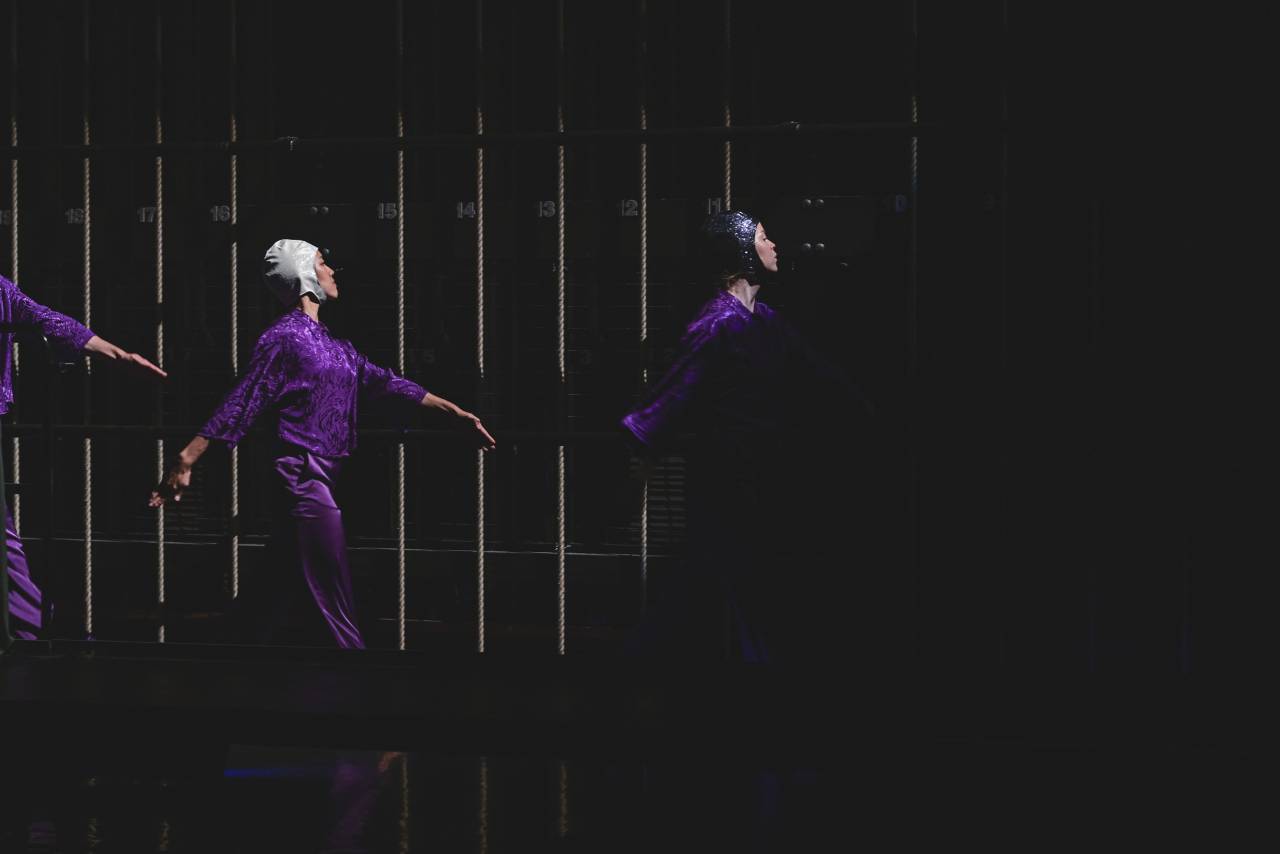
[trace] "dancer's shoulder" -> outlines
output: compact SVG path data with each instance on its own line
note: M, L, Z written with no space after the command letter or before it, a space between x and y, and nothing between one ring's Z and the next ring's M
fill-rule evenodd
M686 329L686 336L703 340L710 340L726 335L732 335L744 328L750 320L750 316L735 296L726 292L721 292L707 302Z
M297 345L301 339L307 335L313 322L300 312L296 311L287 311L278 318L261 333L256 346L257 350L284 348L289 348Z

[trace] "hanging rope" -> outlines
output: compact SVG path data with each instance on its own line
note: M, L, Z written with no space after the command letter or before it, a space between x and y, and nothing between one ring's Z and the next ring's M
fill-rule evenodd
M919 136L911 136L911 191L915 193L918 189L918 148ZM919 112L918 95L913 94L911 100L912 124L919 124Z
M639 201L640 255L639 289L640 301L639 333L642 360L646 360L642 369L642 383L648 385L647 359L648 343L648 157L647 143L641 142L640 147L640 197ZM647 477L642 484L640 516L640 553L641 609L645 609L647 600L649 557L649 485ZM640 96L640 128L647 131L647 91L644 84L647 67L647 3L641 0L639 25L640 39L639 60Z
M561 407L567 407L566 380L566 177L566 148L561 144L557 150L557 345L557 358ZM566 561L566 478L565 447L559 444L557 451L557 616L558 651L562 656L566 650L566 590L567 584ZM563 0L558 0L558 84L557 129L562 134L565 129L564 111L565 35Z
M409 766L408 768L409 758L407 753L399 755L400 771L400 786L401 790L400 811L398 824L399 834L399 843L398 854L409 854L411 838L411 824Z
M487 757L481 757L479 771L478 839L478 846L480 854L487 854L489 838L489 818L488 814L489 802L488 766Z
M10 164L11 204L11 278L16 282L21 282L20 267L19 212L20 206L19 157L13 157ZM11 59L10 144L16 148L19 142L17 111L18 107L18 69L17 2L10 4ZM13 456L13 480L21 483L21 439L15 436ZM15 494L12 503L12 513L15 533L21 534L21 494ZM20 350L15 347L13 353L13 382L16 387L20 370Z
M86 635L93 633L93 581L92 498L93 474L92 439L86 436L83 441L85 474L84 499L84 565L85 590L84 594L85 614L84 623ZM87 155L83 160L83 298L84 326L92 327L91 304L92 282L91 162ZM84 75L82 95L82 118L83 142L87 147L91 142L89 107L90 103L90 3L86 0L83 6L83 37ZM86 420L88 416L88 386L86 386ZM91 363L86 363L86 372L91 373Z
M405 151L399 148L397 155L396 188L397 278L397 364L399 373L404 376L406 372L405 337ZM397 602L397 623L398 649L406 649L406 608L407 586L406 541L406 455L404 443L400 441L397 448L397 569L398 579ZM397 0L397 137L403 139L405 132L403 97L404 19L403 0Z
M238 345L238 290L238 250L239 246L238 215L238 156L232 152L229 165L230 201L229 209L230 243L230 349L232 374L239 377ZM233 599L239 596L240 577L239 490L239 447L232 447L230 454L230 511L232 524L231 545L231 594ZM232 0L230 10L230 31L229 94L230 107L229 126L229 140L233 143L238 140L238 125L236 109L236 76L238 61L238 48L236 18L237 4Z
M165 346L163 314L164 298L164 180L163 157L155 156L156 236L156 304L157 308L156 345L156 363L163 370ZM165 522L165 509L162 503L156 517L157 547L157 601L161 617L157 638L160 643L166 641L166 628L164 615L166 599ZM155 119L155 140L157 144L163 143L163 124L162 117L163 105L161 83L163 77L161 21L157 18L156 40L157 93ZM156 453L157 483L165 478L165 444L163 439L156 439ZM163 417L162 405L156 415L159 422Z
M485 376L485 219L484 215L485 181L484 146L478 146L476 152L476 227L477 303L477 363L480 388L484 388ZM485 507L486 456L482 449L476 451L477 492L476 522L477 564L477 648L480 653L485 651L486 572ZM478 135L484 134L483 89L483 0L477 0L476 36L477 40L477 86L476 131Z
M559 800L558 835L562 838L568 836L570 827L568 768L566 761L558 760L558 788Z
M731 0L725 0L724 9L725 75L723 109L723 125L728 129L731 125L731 107L730 103L732 76L731 9ZM724 192L724 210L732 210L732 141L727 137L723 143Z

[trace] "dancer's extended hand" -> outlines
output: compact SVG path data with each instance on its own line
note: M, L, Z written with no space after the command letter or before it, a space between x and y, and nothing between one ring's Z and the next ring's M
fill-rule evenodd
M139 354L127 351L95 335L87 341L84 347L85 351L109 360L123 362L163 378L167 378L167 373L147 359Z

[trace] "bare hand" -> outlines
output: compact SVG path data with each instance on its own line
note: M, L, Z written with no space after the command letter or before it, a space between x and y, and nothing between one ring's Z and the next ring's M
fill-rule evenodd
M148 504L153 508L158 508L170 499L175 502L180 502L183 491L190 486L192 467L180 461L174 465L166 476L152 491Z
M430 408L447 413L458 420L453 423L472 431L477 444L485 451L490 451L496 447L496 442L482 424L479 417L465 410L448 400L432 393L426 393L422 399L421 405Z
M109 360L124 362L162 378L167 378L167 373L140 354L129 352L95 335L85 345L84 350Z
M475 431L475 437L481 448L485 451L492 451L496 446L496 441L492 436L485 428L478 417L471 413L459 409L458 417L469 421L472 429Z

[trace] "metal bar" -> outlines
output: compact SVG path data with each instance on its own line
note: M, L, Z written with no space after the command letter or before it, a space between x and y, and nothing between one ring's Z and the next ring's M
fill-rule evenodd
M691 138L728 139L786 136L829 136L875 134L918 136L943 132L999 134L1006 129L1001 123L944 124L939 123L880 122L803 124L798 121L758 126L739 125L728 127L723 125L668 128L585 129L570 131L530 131L478 134L449 133L418 137L305 138L295 137L224 142L216 141L196 141L156 143L108 143L53 145L18 145L0 146L0 158L57 152L90 156L95 154L130 153L244 152L283 149L289 150L337 148L386 148L408 150L443 147L487 147L529 142L556 145L596 142L633 142Z
M60 423L51 426L54 433L73 436L139 435L169 439L188 438L203 425L139 425ZM502 448L512 443L524 444L541 442L570 445L597 442L607 443L622 442L625 437L618 431L560 431L504 430L502 435L512 442L503 442ZM403 436L407 439L423 440L438 439L471 444L471 435L454 430L414 428L401 429L389 428L358 428L357 433L360 438L381 439ZM33 435L46 429L44 425L27 422L11 424L7 432L24 435ZM250 437L259 436L266 438L269 434L260 427L249 433ZM690 437L676 436L671 441L676 442Z

